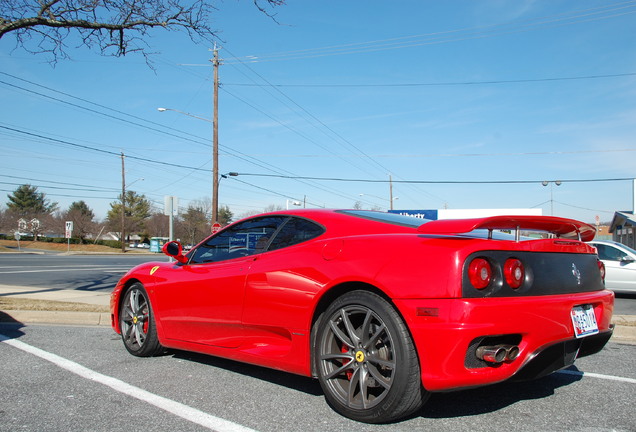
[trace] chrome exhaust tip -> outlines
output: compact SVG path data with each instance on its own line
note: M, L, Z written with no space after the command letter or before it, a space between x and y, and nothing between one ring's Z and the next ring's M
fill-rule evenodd
M511 362L518 358L520 351L519 347L515 345L495 345L493 346L481 346L477 348L476 353L477 358L486 362L494 364L502 364L504 361Z
M481 346L477 348L476 353L477 358L489 363L498 364L503 362L506 358L507 354L507 350L501 345L496 346Z
M517 359L520 353L520 351L519 347L515 345L507 346L506 361L511 362Z

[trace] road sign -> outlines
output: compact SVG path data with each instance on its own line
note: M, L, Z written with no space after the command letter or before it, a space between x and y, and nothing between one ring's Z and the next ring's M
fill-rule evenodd
M221 227L221 224L217 222L216 222L212 224L212 226L211 230L212 234L216 233L216 232L220 231Z
M73 226L73 222L71 221L66 221L65 238L70 239L72 236Z
M164 214L169 216L171 215L175 216L178 215L178 197L174 196L164 196Z

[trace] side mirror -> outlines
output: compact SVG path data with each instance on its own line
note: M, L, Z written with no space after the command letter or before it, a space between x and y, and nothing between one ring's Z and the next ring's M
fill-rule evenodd
M620 260L621 263L623 263L627 264L635 262L634 258L630 256L626 255L627 256L623 256Z
M162 252L167 255L173 258L181 263L186 263L189 259L183 255L183 251L182 246L179 241L171 241L167 243L162 247Z

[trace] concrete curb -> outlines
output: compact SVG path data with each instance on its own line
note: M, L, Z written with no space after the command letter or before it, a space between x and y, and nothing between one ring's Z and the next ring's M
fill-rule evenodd
M62 311L36 311L14 310L4 310L0 312L0 322L10 322L28 324L49 324L72 325L105 326L111 327L111 320L110 313L102 312L84 312Z

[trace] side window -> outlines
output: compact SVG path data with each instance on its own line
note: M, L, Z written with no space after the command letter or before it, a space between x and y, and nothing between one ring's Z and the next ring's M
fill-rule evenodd
M317 224L306 219L292 217L285 223L272 241L268 249L269 251L279 249L300 243L316 237L324 233L324 228Z
M254 254L262 252L267 245L271 237L286 218L283 216L272 216L252 219L242 222L211 237L192 252L189 264L196 264L222 261Z
M601 244L597 244L596 246L598 250L598 254L600 259L605 260L618 261L623 258L626 254L620 250L614 247L606 245Z

